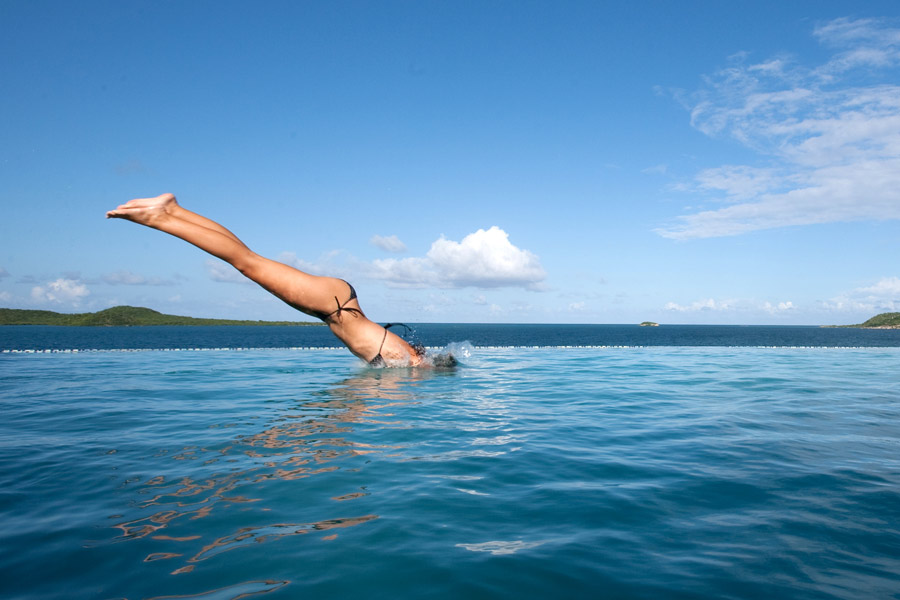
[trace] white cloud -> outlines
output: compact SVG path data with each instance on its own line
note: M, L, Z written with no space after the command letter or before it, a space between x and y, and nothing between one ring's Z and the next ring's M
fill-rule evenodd
M41 286L36 286L32 288L31 295L32 299L38 302L45 302L61 304L67 304L78 305L81 299L91 294L86 285L75 280L64 278L60 278Z
M495 226L487 230L480 229L457 242L442 237L433 243L425 257L414 257L402 259L386 259L374 261L373 277L385 280L389 284L402 287L474 287L478 288L521 287L534 290L540 289L540 284L546 276L537 256L510 243L506 232Z
M278 261L310 274L323 275L324 273L322 268L318 265L301 259L293 252L286 252L281 253L277 258Z
M7 302L11 301L12 300L12 296L9 292L3 291L1 292L0 293L0 301Z
M699 300L694 302L689 305L682 305L672 302L668 302L664 307L665 310L680 312L689 312L722 311L733 308L733 303L726 301L719 301L709 298L710 299Z
M296 253L286 251L279 254L276 260L309 274L354 280L359 277L368 276L372 270L371 264L360 260L343 250L332 250L323 253L313 262L299 258Z
M869 313L896 312L900 311L900 277L884 277L873 285L857 288L841 294L824 303L825 308L832 311L865 312Z
M401 253L406 252L407 248L405 244L395 235L385 237L378 235L373 235L369 242L379 248L388 252L397 253Z
M686 305L681 305L674 302L665 303L664 310L682 313L724 313L728 312L735 313L766 313L770 315L780 315L797 310L792 301L786 301L772 302L768 301L762 302L750 299L736 299L718 300L711 298L698 300Z
M9 276L10 274L4 268L0 267L0 279L2 279Z
M401 287L429 287L437 284L437 276L428 260L424 258L409 258L401 260L393 259L374 260L373 265L373 274L375 278L386 280L389 284Z
M790 300L786 302L778 302L777 304L773 304L769 302L765 302L761 309L770 314L779 314L795 310L796 308Z
M252 281L245 277L237 270L230 265L222 261L214 259L206 259L205 266L209 277L214 281L227 283L246 284L252 284Z
M111 273L102 276L102 281L111 285L138 285L163 286L174 285L174 282L163 280L159 278L147 278L127 270L122 270Z
M703 170L696 177L696 184L700 189L710 191L721 191L727 196L727 200L736 201L746 200L770 191L776 186L780 184L780 179L773 169L744 166L726 166Z
M846 49L834 57L825 67L827 72L841 72L857 67L869 66L882 67L897 63L900 59L900 36L897 29L884 26L882 22L876 19L858 19L840 18L819 26L814 30L814 34L825 44L839 48L846 47Z
M831 59L813 69L782 58L747 65L745 54L734 57L732 65L707 79L707 85L691 102L691 125L710 136L729 136L759 153L770 163L764 166L724 165L699 172L692 190L731 204L680 216L677 223L657 230L662 236L678 239L724 236L777 227L871 219L900 219L900 86L896 85L896 71L885 72L900 65L900 31L879 21L839 19L817 28L813 33L823 44L835 48Z

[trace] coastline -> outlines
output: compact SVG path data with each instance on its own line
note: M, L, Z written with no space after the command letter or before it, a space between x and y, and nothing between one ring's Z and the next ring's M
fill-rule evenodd
M324 326L324 323L308 321L271 321L201 318L164 314L148 308L127 306L119 306L92 313L59 313L55 311L0 308L0 326L54 326L89 327L194 326L286 326L293 327Z

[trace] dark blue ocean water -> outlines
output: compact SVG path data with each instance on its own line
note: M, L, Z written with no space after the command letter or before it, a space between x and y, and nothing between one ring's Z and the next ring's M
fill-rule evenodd
M526 331L534 343L516 339L511 326L479 326L466 331L420 327L421 338L431 347L471 339L476 346L457 345L463 364L455 370L369 369L344 350L293 337L328 332L220 331L232 328L48 331L44 328L16 328L34 341L33 349L316 347L308 349L45 353L0 352L0 597L12 599L129 598L391 598L900 598L900 351L892 332L799 328L799 333L700 328L690 335L720 342L656 345L618 331L580 332L581 338L552 342L560 326L540 326L547 338ZM665 331L623 327L637 336L674 335ZM871 338L827 338L850 331Z
M849 328L827 328L811 326L728 326L666 325L658 327L642 327L635 325L539 325L485 324L413 324L424 345L436 347L465 340L476 346L491 347L624 346L733 346L900 347L900 330L872 330ZM325 326L293 327L175 327L114 327L102 328L34 326L0 326L0 350L182 349L187 348L334 348L342 346Z

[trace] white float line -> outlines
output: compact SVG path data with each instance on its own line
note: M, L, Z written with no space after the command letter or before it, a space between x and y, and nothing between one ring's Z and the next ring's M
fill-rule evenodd
M556 350L579 349L660 349L674 348L683 349L746 349L750 348L761 349L796 349L829 350L875 349L880 350L897 349L897 346L698 346L653 346L631 345L558 345L550 346L528 345L492 345L488 346L472 346L476 349L487 350ZM167 348L77 349L1 349L0 354L64 354L117 352L122 353L145 352L194 352L233 351L237 352L254 351L346 351L340 347L303 347L263 347ZM446 347L428 347L429 350L442 350Z

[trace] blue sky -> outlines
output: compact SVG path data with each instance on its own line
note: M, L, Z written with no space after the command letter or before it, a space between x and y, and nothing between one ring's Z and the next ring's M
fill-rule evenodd
M900 5L893 2L250 2L34 2L0 3L0 202L0 306L84 313L126 303L194 317L307 320L184 241L122 221L103 219L104 211L130 199L172 191L183 205L223 223L259 253L315 273L344 277L355 285L366 313L377 321L446 322L817 324L857 323L879 312L900 310Z

